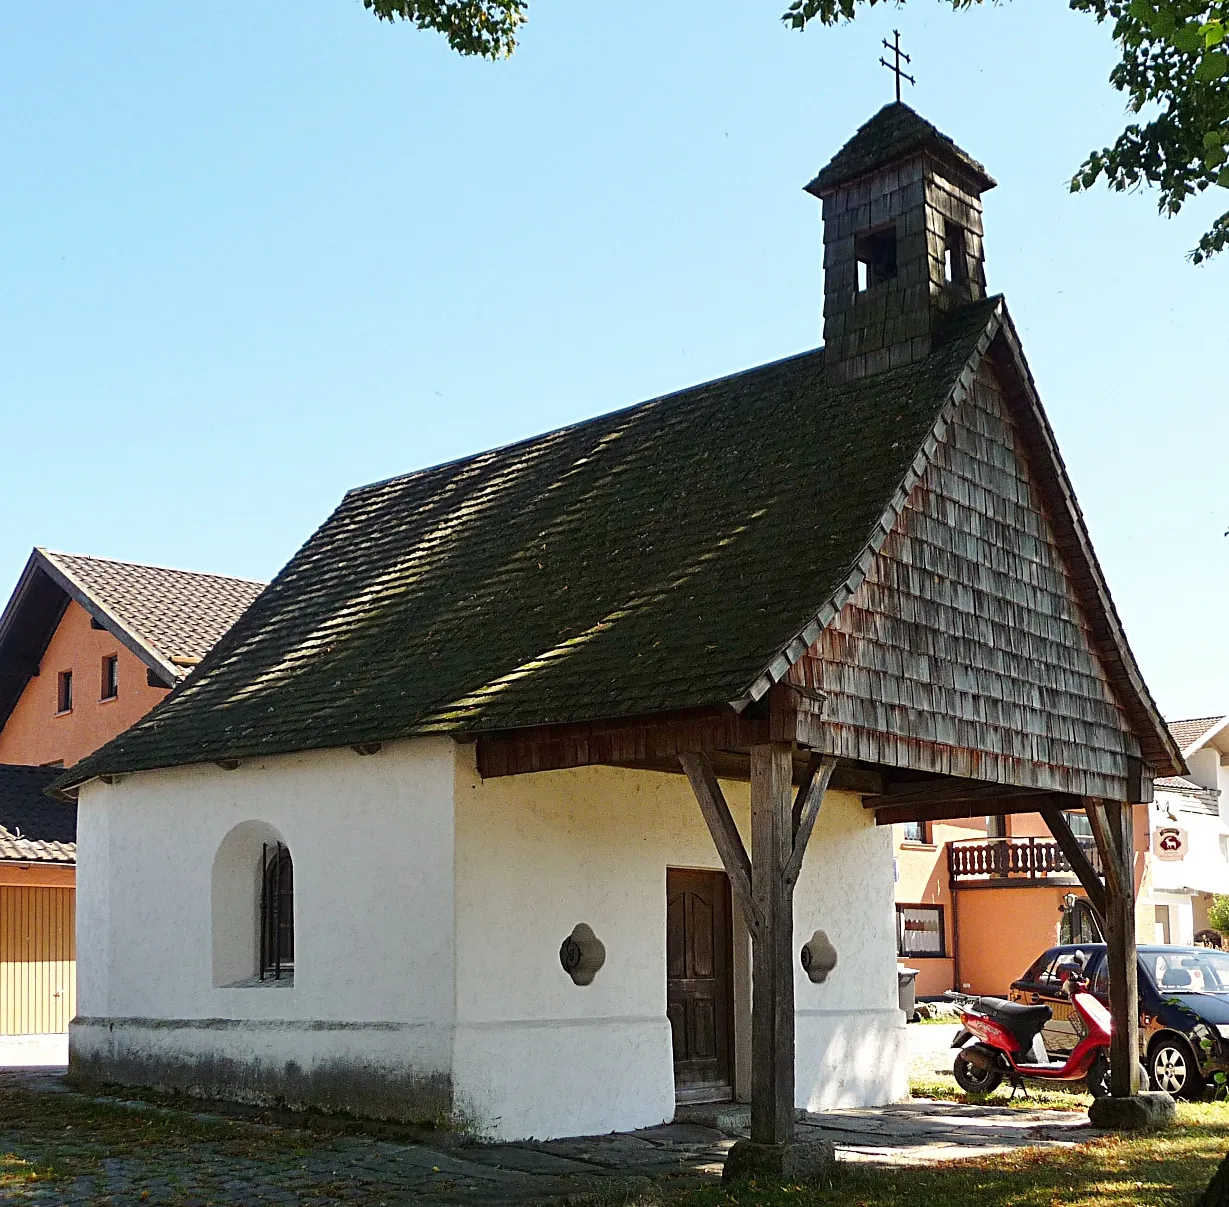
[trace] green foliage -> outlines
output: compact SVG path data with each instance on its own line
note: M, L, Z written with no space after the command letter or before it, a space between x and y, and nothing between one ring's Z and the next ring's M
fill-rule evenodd
M1229 896L1217 895L1208 910L1208 926L1224 934L1229 934Z
M390 21L400 19L412 22L420 29L430 29L444 34L452 48L460 54L480 56L493 60L510 56L516 47L517 31L526 18L526 0L363 0L364 7L374 12L379 18Z
M1229 4L1224 0L1068 0L1071 9L1092 14L1099 23L1112 21L1112 34L1123 56L1110 74L1110 82L1127 96L1131 114L1148 113L1148 120L1129 124L1110 147L1091 153L1069 183L1073 192L1089 189L1100 179L1118 192L1148 184L1159 189L1158 208L1162 214L1176 215L1187 200L1211 187L1229 188ZM859 5L873 5L887 0L793 0L782 19L790 28L803 29L812 19L826 25L854 18ZM1196 264L1229 246L1229 215L1228 211L1216 220L1189 255ZM983 0L946 0L958 10Z

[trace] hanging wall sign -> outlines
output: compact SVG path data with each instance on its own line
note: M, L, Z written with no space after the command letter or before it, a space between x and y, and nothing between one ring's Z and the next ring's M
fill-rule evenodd
M1158 861L1180 861L1186 856L1188 849L1188 835L1186 830L1172 825L1156 827L1153 838L1153 848Z

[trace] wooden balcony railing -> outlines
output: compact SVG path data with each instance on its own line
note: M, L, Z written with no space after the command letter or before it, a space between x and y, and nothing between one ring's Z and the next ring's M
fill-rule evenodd
M1074 875L1070 864L1056 841L1044 838L1027 837L953 840L947 843L949 878L953 884L974 880L1005 881L1024 883L1040 883L1057 876L1070 877ZM1092 840L1081 841L1081 846L1096 872L1102 872L1099 855Z

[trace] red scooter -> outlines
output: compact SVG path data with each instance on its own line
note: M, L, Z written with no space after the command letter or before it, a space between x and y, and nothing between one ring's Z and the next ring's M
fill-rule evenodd
M1051 1060L1042 1041L1041 1030L1052 1017L1050 1006L1013 1003L1000 998L949 994L962 1003L962 1028L951 1045L958 1049L952 1070L959 1086L970 1095L988 1095L1007 1077L1015 1090L1022 1089L1024 1079L1071 1082L1084 1081L1093 1098L1108 1095L1111 1017L1107 1009L1088 991L1082 968L1066 964L1058 970L1064 974L1064 989L1083 1024L1084 1036L1066 1060Z

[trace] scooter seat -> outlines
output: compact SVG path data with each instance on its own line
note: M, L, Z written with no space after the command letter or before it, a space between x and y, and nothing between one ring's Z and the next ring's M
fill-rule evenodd
M1011 1002L1004 999L992 997L981 997L975 1004L975 1008L1008 1029L1015 1038L1022 1051L1030 1047L1034 1038L1052 1018L1052 1011L1048 1005L1028 1005Z

